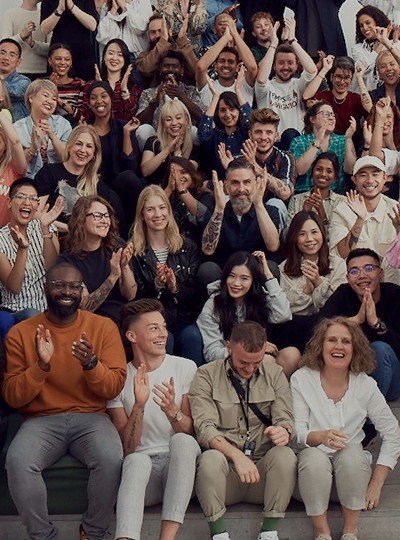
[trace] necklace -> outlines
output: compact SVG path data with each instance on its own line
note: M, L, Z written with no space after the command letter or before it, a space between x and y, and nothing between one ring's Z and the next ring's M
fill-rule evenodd
M337 99L333 94L333 98L336 104L340 105L344 103L346 101L347 97L347 95L342 99Z

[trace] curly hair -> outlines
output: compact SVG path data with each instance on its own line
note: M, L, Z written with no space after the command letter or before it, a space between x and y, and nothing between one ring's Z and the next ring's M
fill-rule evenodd
M110 226L106 237L101 240L102 245L102 249L111 252L117 250L120 246L119 240L118 223L115 215L115 211L108 201L97 195L81 196L75 203L68 223L69 227L68 233L65 239L65 251L70 254L80 259L84 258L85 251L84 247L86 240L86 231L85 224L88 212L93 203L98 202L105 206L110 217Z
M99 136L93 126L84 124L79 124L71 132L66 143L64 152L63 161L65 163L71 158L71 150L81 134L88 134L91 136L95 149L94 156L85 166L82 174L78 176L77 189L80 196L95 195L97 192L97 187L99 180L99 169L101 164L102 158L101 144Z
M307 220L311 220L315 222L320 230L323 240L322 245L318 254L318 269L321 276L330 274L329 257L329 249L326 237L325 229L322 221L318 214L312 211L308 211L302 210L294 215L289 227L285 242L286 262L284 266L284 270L287 275L291 277L298 277L302 276L301 267L302 258L303 256L297 245L298 237L302 228Z
M161 145L161 150L165 149L168 145L168 135L165 128L165 121L168 116L173 113L177 114L178 113L182 114L185 118L187 123L182 148L182 156L188 158L192 151L193 145L191 129L192 125L190 113L184 103L177 99L176 99L166 101L160 110L160 117L157 130L157 136Z
M393 141L397 150L400 150L400 111L396 104L390 101L390 106L394 116L393 123ZM376 104L374 104L369 113L366 119L367 125L373 127L375 123L376 113Z
M323 351L323 344L328 328L334 325L341 325L347 328L351 336L353 349L353 357L349 367L350 371L355 374L364 373L371 374L374 370L376 365L374 353L366 336L358 324L343 316L337 316L335 317L322 319L315 327L311 338L306 345L305 351L300 361L299 366L301 367L305 366L318 371L322 370L324 366Z
M244 300L247 320L251 320L259 323L265 328L268 320L269 310L266 301L266 296L263 288L266 279L258 259L250 253L245 251L238 251L231 255L224 266L221 279L220 289L218 293L214 298L214 309L219 318L219 328L225 340L230 339L232 329L237 322L236 315L236 305L234 299L230 296L227 285L227 280L235 266L239 266L244 265L250 272L253 282Z
M358 11L356 15L356 24L355 39L356 43L362 43L366 39L362 33L359 24L359 20L362 15L368 15L373 19L377 26L382 27L388 27L390 21L388 17L379 9L371 5L367 5Z
M147 226L144 220L143 213L146 202L151 197L156 196L162 199L168 211L168 223L165 231L166 241L170 253L175 253L183 246L183 239L179 232L179 228L174 218L170 202L165 192L160 186L154 185L149 185L143 189L139 196L137 204L135 220L130 230L131 240L134 245L134 256L142 256L145 252L147 244Z

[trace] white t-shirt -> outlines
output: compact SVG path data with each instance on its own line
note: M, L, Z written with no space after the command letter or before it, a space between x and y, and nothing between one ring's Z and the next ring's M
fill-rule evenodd
M145 406L141 439L135 451L153 455L168 452L170 439L174 431L167 417L153 399L154 395L152 391L155 384L162 385L163 382L169 382L170 378L174 378L175 398L176 403L179 407L183 396L189 392L189 388L197 369L196 364L191 360L166 354L163 362L158 368L148 373L150 392L149 398ZM128 416L131 414L135 400L134 395L134 377L137 370L131 361L127 367L127 378L123 389L117 397L107 402L106 409L123 408Z
M387 175L394 175L399 174L400 170L400 152L391 149L383 148L382 150L384 154L384 159L386 170Z
M201 90L198 90L200 94L201 100L205 108L208 108L212 100L213 95L207 83ZM245 98L250 106L254 105L253 104L254 96L254 88L249 85L245 79L244 83L243 88L244 99ZM225 86L221 85L219 81L217 80L212 82L220 94L221 93L229 91L232 92L236 92L236 82L229 86Z
M280 136L287 128L293 128L302 133L304 126L303 120L306 109L302 98L305 89L309 82L315 78L315 73L311 74L304 70L299 78L294 77L288 81L283 83L277 81L275 77L263 84L255 82L255 95L258 108L270 108L280 116L279 131Z

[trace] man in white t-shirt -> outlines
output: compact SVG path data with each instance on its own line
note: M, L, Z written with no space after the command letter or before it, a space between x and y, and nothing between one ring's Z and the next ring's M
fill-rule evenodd
M162 303L154 299L141 299L125 305L121 312L121 324L132 347L134 358L128 365L126 384L121 393L107 404L107 410L121 437L125 456L116 512L116 538L139 539L143 520L144 507L162 503L160 540L175 539L185 514L187 506L192 496L197 458L200 454L200 447L192 435L194 431L188 398L189 388L197 369L196 364L191 360L166 354L166 343L168 335Z
M255 94L258 108L270 108L280 116L279 133L281 137L284 131L290 128L296 130L301 133L304 126L303 120L305 108L302 98L305 89L309 82L314 79L317 74L317 69L312 59L299 43L295 36L296 23L293 18L285 19L285 26L282 33L282 42L278 47L279 41L277 34L277 23L273 28L271 34L271 44L266 54L259 64L259 69L255 86ZM297 77L299 63L304 68L301 77ZM275 72L275 77L269 79L273 67ZM288 145L284 144L286 150Z
M212 93L208 85L207 76L209 67L215 62L214 66L218 77L213 83L218 92L230 91L235 92L236 77L242 61L246 69L245 82L243 88L244 97L246 98L250 106L252 106L254 97L254 83L257 72L257 64L253 54L241 37L237 29L235 21L229 16L226 20L226 25L224 33L218 40L199 60L196 67L196 85L201 97L202 103L206 108L210 105L212 98Z

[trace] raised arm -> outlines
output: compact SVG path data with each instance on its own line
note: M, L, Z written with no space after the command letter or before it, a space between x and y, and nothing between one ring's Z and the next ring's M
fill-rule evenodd
M335 57L333 55L329 55L322 59L323 66L315 78L310 82L308 84L304 91L303 96L303 100L307 100L314 97L318 90L321 84L321 82L325 80L326 76L332 67L333 63Z
M293 49L299 60L299 61L303 68L307 73L317 75L317 69L315 64L310 55L305 51L297 40L295 34L296 26L296 22L294 18L289 18L285 20L285 26L287 29L287 35L288 39L291 44Z
M268 80L271 74L273 64L275 56L276 49L279 43L279 40L277 36L277 31L279 27L279 22L276 22L272 28L271 37L271 44L263 58L260 62L258 67L257 82L260 84L265 84Z
M215 61L222 50L232 39L232 37L228 26L227 25L224 35L198 60L196 68L196 81L197 89L200 90L207 84L207 78L206 76L209 68L214 61Z
M263 238L265 246L269 251L274 252L278 250L280 242L279 241L279 234L264 205L263 198L266 187L266 182L267 172L264 168L264 172L263 176L256 179L256 187L253 196L253 202L257 217L257 219L261 234Z
M384 162L385 160L384 151L383 153L382 149L384 145L383 138L383 130L386 117L390 110L390 97L384 97L380 98L376 104L376 109L375 122L373 128L371 141L369 151L369 155L375 156Z
M237 28L236 23L231 17L227 17L227 24L229 28L240 58L242 61L246 69L245 75L246 81L249 85L249 86L253 86L257 74L258 68L257 63L253 54L248 46L241 37L239 33Z
M202 252L206 255L213 255L215 252L219 241L226 202L226 198L223 186L223 182L219 180L216 171L212 171L212 178L214 187L215 205L214 211L204 230L202 238Z
M9 142L11 151L12 163L15 170L22 176L25 174L27 167L27 162L23 148L18 135L14 127L11 122L4 113L0 110L0 126L2 129L5 136Z

